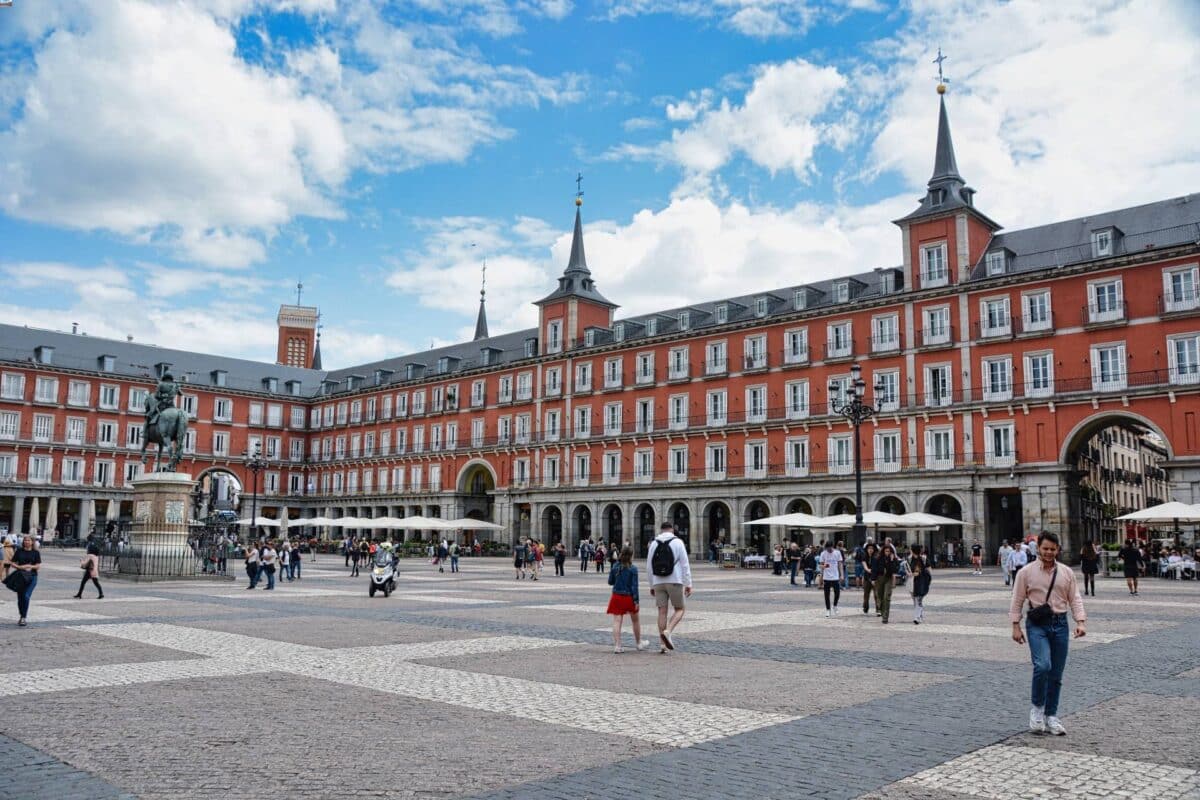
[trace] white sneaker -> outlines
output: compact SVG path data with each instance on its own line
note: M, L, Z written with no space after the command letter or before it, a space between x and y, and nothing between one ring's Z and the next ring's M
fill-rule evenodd
M832 617L832 611L827 609L825 614L826 618L828 618Z
M1046 721L1043 709L1035 706L1031 708L1029 718L1029 728L1031 732L1038 733L1044 733L1046 729Z
M1060 736L1066 736L1066 731L1060 720L1055 716L1050 716L1045 719L1045 727L1047 732L1053 735Z
M838 616L838 607L834 606L832 610L833 612L833 616Z
M635 649L638 651L643 651L647 649L649 645L649 641L644 639L635 644Z

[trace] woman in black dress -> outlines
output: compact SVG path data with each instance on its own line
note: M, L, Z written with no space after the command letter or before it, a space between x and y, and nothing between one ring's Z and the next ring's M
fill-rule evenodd
M33 536L27 535L23 537L22 548L17 550L9 561L4 562L1 566L14 568L24 573L25 577L25 585L18 593L19 626L26 627L29 605L32 594L37 584L41 560L40 552L34 546Z
M1143 561L1142 554L1135 541L1130 538L1124 548L1120 551L1119 555L1123 562L1123 569L1128 588L1131 595L1138 595L1138 580Z
M1084 594L1095 597L1095 577L1098 572L1100 556L1099 552L1090 540L1084 543L1081 553L1081 567L1084 579Z

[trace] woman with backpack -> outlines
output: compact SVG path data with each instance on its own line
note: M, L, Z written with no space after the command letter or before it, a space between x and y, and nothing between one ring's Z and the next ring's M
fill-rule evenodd
M90 543L87 548L86 554L80 565L83 571L82 579L77 594L72 597L76 599L82 599L82 592L89 580L94 584L98 591L98 599L103 599L104 595L101 585L98 579L99 557L99 549L94 543Z
M923 602L930 588L932 573L922 553L923 547L918 544L913 544L911 548L911 556L908 562L909 568L912 578L911 592L914 608L914 624L919 625L923 620L923 613L924 609Z
M605 560L606 553L606 549L604 544L601 541L597 546L594 556L595 572L599 573L601 570Z
M633 550L627 545L621 550L618 560L613 563L608 579L609 585L613 587L606 613L613 616L613 635L614 653L619 654L623 652L621 644L621 631L624 617L627 613L631 619L636 651L643 651L648 643L642 640L639 612L638 570L633 564Z

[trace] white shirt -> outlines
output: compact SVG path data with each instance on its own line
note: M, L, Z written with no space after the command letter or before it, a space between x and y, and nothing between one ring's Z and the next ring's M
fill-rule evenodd
M268 546L263 548L261 551L261 560L264 565L273 565L276 558L276 554L275 550Z
M827 550L822 550L819 558L819 563L822 570L822 575L825 580L840 580L841 576L840 571L840 565L844 560L842 553L835 548L831 551Z
M686 587L692 587L692 578L687 550L681 539L669 532L662 532L649 545L646 566L646 570L651 587L661 584L672 583L681 584ZM675 557L674 569L670 575L661 577L654 574L652 564L654 554L659 544L670 540L670 548Z
M1026 552L1023 548L1017 548L1012 551L1009 556L1005 566L1007 570L1011 571L1022 568L1028 563Z

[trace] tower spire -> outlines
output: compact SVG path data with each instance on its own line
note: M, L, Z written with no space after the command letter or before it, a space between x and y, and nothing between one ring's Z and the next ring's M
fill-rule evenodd
M481 279L480 302L474 336L475 342L489 337L485 309L486 285L486 273L487 265L485 256L481 271Z
M581 215L581 209L584 193L581 188L583 174L579 173L576 178L577 190L575 199L576 211L571 251L566 273L569 274L575 272L590 275L586 260L584 248Z
M313 353L311 368L315 370L319 370L323 369L322 364L320 346L321 328L324 327L318 323L316 333L316 341Z

